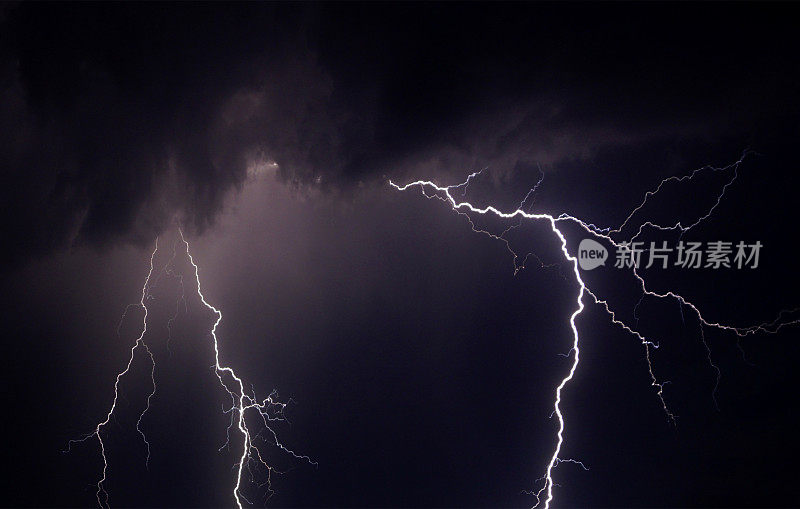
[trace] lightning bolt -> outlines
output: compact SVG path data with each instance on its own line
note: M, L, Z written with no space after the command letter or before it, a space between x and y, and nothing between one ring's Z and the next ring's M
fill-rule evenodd
M655 189L647 192L639 205L633 209L618 228L602 228L566 213L554 214L526 212L523 206L542 182L542 177L515 210L504 211L492 205L482 207L454 198L452 191L462 189L461 197L465 197L467 188L484 170L473 172L461 184L442 186L430 180L418 180L400 186L389 179L388 183L399 192L418 187L425 198L442 200L456 213L466 218L473 230L504 242L508 250L514 255L514 274L525 267L517 264L518 255L504 236L514 225L498 235L476 226L470 214L489 215L504 219L514 219L546 222L559 242L564 259L572 268L578 288L574 309L569 318L572 340L571 350L565 356L573 358L568 372L556 387L553 405L553 413L558 421L555 446L545 469L544 484L540 489L528 493L535 497L535 508L541 506L548 509L554 497L553 492L554 485L553 471L560 463L572 463L587 468L577 460L559 458L564 441L565 421L561 408L562 393L574 376L580 361L580 337L575 321L585 308L583 300L586 294L609 315L611 322L637 338L644 348L650 379L667 417L674 424L675 417L668 408L663 395L665 382L660 382L653 371L650 352L660 346L617 317L607 300L601 299L586 284L581 277L577 258L568 252L566 236L559 227L563 223L575 224L590 234L604 239L619 249L624 242L613 238L631 224L634 217L644 209L650 199L661 191L666 184L689 182L703 172L730 172L731 176L721 189L714 204L702 215L687 225L677 222L670 225L663 225L648 220L639 224L636 232L627 242L634 241L647 227L662 231L680 231L681 236L711 216L722 200L727 190L737 180L739 167L749 152L744 152L738 161L728 166L719 168L710 166L697 169L687 175L669 177L661 181ZM736 327L706 319L697 306L673 291L658 292L649 289L634 263L630 270L641 288L641 301L646 297L677 300L681 307L689 308L696 315L700 325L700 336L711 362L711 352L705 340L704 328L713 328L733 333L740 338L757 333L776 333L783 327L800 323L800 318L792 318L800 309L781 311L775 320L747 327ZM716 372L718 386L720 373L718 367L710 363Z
M245 465L249 465L250 461L256 461L268 470L267 487L271 494L270 484L271 474L275 469L264 460L245 421L245 412L252 409L260 418L276 446L296 459L301 459L313 465L317 465L309 456L297 454L282 444L274 430L270 427L269 422L276 420L284 420L283 412L288 404L276 401L277 393L273 391L269 396L259 401L254 394L248 394L245 390L244 382L231 367L223 366L220 362L219 342L216 331L222 319L222 312L207 302L201 290L198 265L189 251L189 243L185 240L182 230L179 229L180 237L186 248L186 253L193 268L198 295L203 305L213 312L217 317L210 333L214 342L215 362L214 369L221 386L231 397L232 405L228 412L232 412L232 419L236 417L236 425L243 438L243 443L238 465L236 482L232 492L237 506L241 508L243 499L248 502L241 492L242 473ZM235 383L234 389L230 388L225 380L224 375L230 377Z
M109 496L104 486L107 477L108 463L102 432L103 428L109 423L116 408L119 397L119 382L129 372L138 349L144 349L151 363L151 372L152 390L147 399L147 405L138 418L136 425L137 432L141 435L147 449L147 455L146 464L149 463L150 453L150 445L144 433L141 429L141 420L149 409L151 400L156 391L155 374L155 360L151 350L143 340L147 330L148 309L146 303L149 297L150 281L153 274L155 254L158 250L158 239L156 239L155 247L150 257L150 268L142 289L141 299L138 305L144 310L142 330L131 349L128 361L124 369L116 375L114 387L114 395L112 404L104 420L98 423L93 432L79 439L71 440L68 445L67 453L72 445L96 437L99 443L103 463L102 476L97 483L96 499L100 507L109 507ZM123 314L123 320L132 306L128 306Z
M230 445L231 429L235 426L242 438L242 448L235 466L237 474L232 496L237 507L242 509L242 501L251 504L242 492L242 479L245 467L253 479L252 462L262 466L267 472L266 481L258 486L266 488L267 498L273 494L271 487L272 472L282 473L267 463L256 441L258 437L268 436L272 444L297 460L303 460L312 465L318 466L309 456L298 454L284 445L270 424L276 421L286 421L285 410L292 401L280 402L276 391L271 392L266 398L259 399L252 388L248 392L243 381L232 367L221 365L217 329L222 320L222 312L207 301L201 289L199 268L189 250L189 244L179 226L180 241L185 249L185 253L192 268L197 294L203 306L213 313L216 317L210 333L214 348L214 370L221 387L230 397L232 405L223 412L232 416L227 431L227 438L220 451ZM149 358L152 389L146 400L146 406L136 421L136 429L143 439L147 452L146 463L149 467L150 445L141 427L142 420L150 408L151 401L156 392L155 371L155 357L143 338L147 335L148 300L152 298L151 288L164 275L175 277L179 282L181 294L177 301L175 314L167 321L168 332L167 349L172 335L172 326L178 315L181 302L186 309L187 304L183 274L177 273L174 268L177 240L173 247L172 258L164 266L158 276L154 278L154 260L159 248L157 239L150 257L150 267L142 289L141 299L138 304L129 305L124 312L117 331L132 307L141 307L144 311L143 323L140 335L131 348L129 358L125 368L116 375L113 400L104 420L98 423L92 432L78 439L70 440L66 452L70 450L73 445L96 437L99 443L103 465L101 477L96 484L97 488L96 497L98 505L102 508L109 508L109 495L105 488L109 466L103 434L104 427L109 423L115 411L120 394L119 385L122 378L129 373L138 350L144 350ZM264 426L255 435L248 426L245 416L253 413Z

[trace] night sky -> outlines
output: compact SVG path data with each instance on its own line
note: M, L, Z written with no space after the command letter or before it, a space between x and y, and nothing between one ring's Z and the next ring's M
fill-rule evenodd
M149 365L138 354L122 383L117 411L103 434L110 466L106 485L112 507L231 507L239 442L223 449L230 415L213 369L212 313L201 304L176 228L181 225L199 268L203 294L225 316L218 330L222 358L262 397L274 389L289 406L275 430L284 445L313 459L317 467L266 446L274 495L266 501L263 472L245 473L242 493L258 507L531 507L555 443L554 390L569 369L570 323L578 286L547 223L525 222L508 236L516 252L537 254L515 275L513 257L502 242L472 231L468 220L415 189L399 192L387 184L426 179L450 186L485 168L463 198L511 211L544 174L529 207L535 212L568 213L600 226L617 226L662 179L707 166L726 167L743 157L736 179L708 219L684 235L683 240L763 243L758 269L643 269L650 288L683 294L710 320L741 327L773 320L781 310L800 307L796 226L800 127L800 8L794 3L560 3L556 3L0 4L0 318L2 322L4 467L1 507L92 507L102 463L96 438L63 450L102 421L112 401L115 375L124 368L142 322L138 303L157 237L156 273L175 255L174 274L184 274L185 303L178 276L162 275L151 289L146 340L155 355L157 391L141 426L151 444L150 464L135 425L149 391ZM670 423L650 382L644 348L587 297L578 322L582 360L561 401L567 429L561 457L582 460L590 470L564 463L555 469L555 507L798 507L800 327L746 337L699 326L697 316L674 300L640 299L631 273L607 266L585 275L585 282L629 324L660 343L650 358L676 422ZM694 181L669 186L648 205L646 218L688 224L713 205L730 173L706 171ZM642 240L677 243L679 233L648 230ZM565 224L568 247L574 253L586 233ZM499 233L512 223L479 219L478 225Z

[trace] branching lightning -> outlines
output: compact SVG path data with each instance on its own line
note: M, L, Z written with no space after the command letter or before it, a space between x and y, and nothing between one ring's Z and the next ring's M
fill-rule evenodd
M237 507L242 508L242 501L250 503L242 492L242 477L246 467L251 478L255 477L251 464L256 463L266 469L266 481L258 485L266 489L267 497L271 496L271 477L273 472L279 472L265 460L255 440L258 436L267 435L271 443L294 458L317 466L310 457L298 454L284 445L270 425L273 421L286 421L285 410L289 402L280 402L276 391L271 392L266 398L259 399L253 389L246 390L244 382L231 367L221 365L217 329L222 319L222 312L208 303L201 289L199 274L199 268L189 250L189 244L179 227L180 243L185 247L185 253L192 268L198 296L202 305L216 316L210 335L213 340L215 373L223 390L227 393L231 401L230 407L223 410L225 414L230 414L231 420L227 432L227 438L220 450L230 446L231 430L235 426L242 439L242 448L234 467L237 473L232 495ZM148 300L152 299L151 288L163 274L178 278L181 294L177 301L175 313L167 322L168 333L167 349L172 335L173 324L179 313L181 303L187 308L184 280L184 275L176 272L174 268L177 241L173 248L172 257L158 276L154 278L154 260L159 248L157 239L150 259L150 268L142 290L142 295L139 304L127 306L117 332L131 307L141 307L144 312L143 324L139 336L131 348L129 358L125 368L116 375L113 400L104 420L98 423L93 431L80 439L70 441L67 451L75 444L96 437L99 443L103 465L101 477L96 484L97 488L96 497L98 505L102 508L109 508L109 495L105 488L109 465L103 434L105 428L114 414L120 394L119 384L122 378L129 373L137 351L143 349L149 358L152 390L147 397L146 406L136 421L136 430L141 436L147 449L146 465L150 465L150 445L141 426L143 418L150 408L152 398L156 395L155 357L143 338L148 332ZM263 428L255 435L249 428L245 418L251 413L263 423Z
M96 485L97 489L96 496L99 507L108 507L109 497L104 485L107 478L108 462L102 431L105 426L109 423L116 408L119 397L119 385L121 378L129 372L137 351L140 347L145 350L151 363L151 371L152 391L147 398L147 405L138 418L135 428L142 437L147 449L147 459L145 463L149 463L150 453L150 445L141 427L142 418L149 409L151 400L156 391L155 374L155 360L151 350L144 341L144 337L147 332L147 324L148 310L146 302L149 298L150 283L154 267L153 261L158 248L158 240L156 240L155 247L150 258L150 268L142 289L142 293L139 305L144 311L143 323L141 333L131 348L129 358L124 370L118 373L115 380L113 402L104 420L98 423L93 432L80 439L69 441L70 448L73 443L82 442L94 437L98 439L103 463L102 476ZM128 306L123 315L123 319L131 307Z
M389 181L390 185L399 191L418 188L427 199L436 198L448 204L453 211L466 218L473 230L503 242L514 257L514 274L524 267L524 259L521 265L517 263L518 256L504 235L520 223L513 225L498 235L476 226L470 214L489 215L504 219L515 219L547 222L559 243L564 259L572 268L578 288L576 299L576 307L570 316L569 323L572 333L572 345L567 355L573 358L567 373L556 387L552 413L557 416L558 424L555 446L546 467L544 476L537 481L545 481L542 487L529 493L535 497L534 508L541 506L548 509L554 497L553 492L554 485L553 470L561 463L575 463L585 469L584 464L576 460L559 458L564 440L565 422L561 407L563 390L573 378L578 367L580 355L580 338L575 321L584 309L583 297L587 294L606 311L612 322L637 338L644 348L650 379L668 419L674 423L675 417L668 408L664 396L664 385L668 382L660 381L655 375L651 360L651 352L659 345L619 318L608 302L588 287L581 277L577 258L568 252L566 236L559 227L563 223L575 224L593 236L599 237L619 248L624 241L613 239L633 222L633 218L643 210L649 199L659 193L666 184L691 181L703 171L730 172L731 176L721 189L713 205L702 215L685 226L679 221L671 225L663 225L650 221L641 222L628 242L634 241L647 227L662 231L680 231L681 236L710 217L722 200L727 190L737 180L739 167L748 153L731 165L719 168L707 166L680 177L669 177L661 181L656 188L646 193L641 203L631 211L618 228L601 228L566 213L556 214L525 212L524 205L542 182L542 177L515 210L505 211L491 205L480 207L453 197L453 190L462 189L461 197L465 197L468 185L484 171L473 172L460 184L443 186L429 180L419 180L402 185ZM705 347L709 361L716 373L718 386L720 374L719 368L711 362L711 351L705 340L704 328L712 328L735 333L739 338L758 333L775 333L783 327L800 323L800 318L792 318L798 310L782 310L774 321L746 327L731 326L705 318L698 307L677 293L670 291L660 292L649 289L634 263L630 270L641 288L640 304L645 297L676 300L682 308L689 308L697 317L700 325L700 338Z
M678 231L681 236L711 216L737 178L739 168L746 155L727 167L703 167L685 176L665 178L646 195L617 228L602 228L566 213L554 214L530 211L530 201L542 183L544 174L513 210L504 211L492 205L482 207L465 200L471 182L480 176L483 170L472 173L460 184L443 186L429 180L419 180L403 185L388 183L400 192L418 187L426 198L440 200L448 204L453 211L466 218L473 230L503 242L514 258L514 274L523 269L529 256L534 256L543 267L548 266L532 252L520 257L505 235L527 220L547 223L558 242L563 259L571 267L577 289L573 308L568 321L571 332L571 347L565 356L571 359L568 371L556 386L552 407L558 423L554 447L544 470L541 487L529 492L535 499L535 507L549 508L554 498L554 471L562 462L588 469L581 461L561 457L565 439L566 423L562 407L562 394L574 377L580 362L580 335L576 321L585 308L585 299L587 295L608 314L611 322L637 338L643 347L651 383L668 419L674 423L675 417L668 407L664 395L665 382L656 377L651 360L652 352L660 346L638 330L638 322L632 325L619 318L609 301L590 288L582 278L577 256L570 254L567 237L561 225L574 225L618 248L637 238L648 228L660 231ZM287 404L279 401L274 391L265 398L257 397L253 388L246 388L245 383L232 367L222 364L217 329L223 318L222 312L207 301L201 289L199 270L182 231L179 227L180 240L192 269L198 300L216 317L210 332L214 349L214 371L220 385L230 399L230 405L222 410L231 417L226 440L220 450L230 446L232 429L241 437L242 445L235 464L236 478L231 495L238 508L250 501L244 496L242 479L245 469L254 478L253 467L266 469L266 491L271 494L270 479L276 468L267 463L255 439L265 435L271 444L296 459L316 465L308 456L298 454L283 444L271 426L274 421L284 421ZM154 275L154 261L159 248L157 239L150 257L150 267L142 289L140 302L126 308L122 321L132 307L140 307L143 312L141 332L132 346L126 366L116 376L112 403L104 419L97 424L92 432L79 439L70 441L68 446L97 437L103 463L101 476L97 483L96 499L100 507L109 508L109 495L106 489L109 465L105 440L106 426L112 419L120 396L120 382L129 372L138 352L143 351L149 360L152 388L135 426L144 443L147 454L145 464L149 465L151 454L150 445L142 428L142 422L156 394L156 364L153 352L144 339L148 332L148 304L152 297L151 289L163 274L179 279L180 291L174 314L168 321L167 350L172 336L172 329L181 307L187 308L185 276L174 269L177 241L173 247L172 257L158 275ZM668 184L690 182L703 171L731 172L711 207L698 217L685 225L679 221L667 225L648 220L634 224L634 220L645 208L649 200ZM705 329L710 328L733 333L740 338L759 333L775 334L784 327L800 323L796 310L782 310L774 320L746 327L728 325L705 317L696 305L676 292L650 290L634 263L629 270L636 279L642 295L636 307L646 298L677 300L681 310L688 309L698 318L700 338L717 378L714 392L719 384L720 370L712 361L712 353L705 339ZM472 215L482 215L517 221L498 234L476 225ZM264 425L256 434L248 427L247 415ZM632 235L621 241L622 234L630 228ZM456 190L461 190L460 198L453 197Z
M238 463L236 483L232 493L238 507L242 507L241 501L245 499L240 490L241 486L243 469L251 461L257 461L266 468L268 473L267 484L268 490L273 467L266 463L254 442L245 420L245 411L254 410L262 420L265 428L271 436L275 445L285 452L297 459L302 459L312 464L317 465L307 456L297 454L282 444L277 435L269 425L270 421L284 419L283 412L287 404L276 401L277 394L274 392L259 402L254 393L250 395L246 391L242 380L231 367L220 365L219 348L219 343L216 333L217 328L222 319L222 312L207 302L201 290L199 275L199 269L189 251L189 246L182 232L179 228L181 239L185 245L187 255L194 270L194 274L197 286L197 292L203 304L217 316L211 331L211 335L214 341L215 363L214 368L222 388L231 396L232 407L227 411L232 412L232 421L235 417L237 427L243 438L242 450ZM232 389L227 386L223 375L227 375L235 381L236 388Z

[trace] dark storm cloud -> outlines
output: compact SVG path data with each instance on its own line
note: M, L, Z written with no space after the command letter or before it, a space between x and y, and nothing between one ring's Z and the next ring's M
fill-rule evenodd
M500 175L539 163L556 170L561 163L591 159L601 148L633 146L678 138L711 139L749 128L758 118L797 110L788 73L796 73L789 26L774 25L776 7L708 6L630 6L623 14L618 6L546 5L95 5L25 4L3 8L0 138L3 165L4 241L17 247L5 256L18 259L74 243L148 240L175 217L198 231L214 222L227 194L245 181L249 172L274 171L286 182L331 191L346 190L390 177L443 176L490 165Z
M4 33L2 142L4 183L3 198L9 210L3 230L23 253L51 249L74 239L102 242L116 238L151 236L177 213L198 229L211 222L227 190L243 180L246 170L237 147L221 147L214 131L225 98L241 83L243 63L253 56L248 47L236 38L264 30L279 38L274 28L257 20L232 25L202 7L192 10L162 7L77 5L22 6L8 9ZM272 50L275 44L265 36L265 45Z

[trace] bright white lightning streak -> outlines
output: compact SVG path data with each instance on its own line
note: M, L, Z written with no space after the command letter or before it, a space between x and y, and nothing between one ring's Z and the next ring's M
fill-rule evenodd
M640 235L645 227L650 227L663 231L680 230L682 235L709 217L720 203L725 193L738 176L738 168L747 154L746 152L738 161L724 168L703 167L683 177L669 177L661 181L655 190L647 192L643 200L626 218L617 229L601 228L565 213L555 216L550 214L525 212L522 207L534 190L530 190L516 210L504 212L491 205L482 208L465 201L458 201L451 195L451 190L465 187L462 195L466 195L466 188L472 180L481 174L482 170L470 174L465 181L457 185L441 186L429 180L418 180L401 186L389 180L389 184L399 191L404 191L412 187L419 187L426 198L436 198L446 202L455 212L466 217L474 231L486 234L505 243L515 258L515 274L521 269L516 264L517 255L511 248L504 236L508 229L499 235L476 227L468 212L484 215L489 214L505 219L511 219L517 217L534 220L546 220L559 240L565 259L571 263L579 289L577 297L577 309L571 314L569 322L573 335L572 347L568 355L574 355L569 371L557 386L553 406L559 424L555 448L546 469L544 486L533 494L537 501L534 508L542 504L548 509L553 498L553 482L552 471L557 465L565 462L576 463L585 468L583 464L574 460L558 458L564 439L565 422L560 408L563 388L572 380L579 363L579 335L575 322L576 318L584 310L583 297L586 293L609 314L612 322L638 338L644 347L652 386L656 388L663 408L670 421L674 422L675 417L668 409L663 395L664 383L658 381L653 371L650 355L651 348L658 348L658 344L652 341L617 318L607 301L601 299L587 287L580 275L577 259L569 254L565 236L557 226L557 222L568 221L578 225L590 234L603 238L619 249L622 245L612 239L611 235L621 232L637 212L643 209L649 198L658 193L666 183L690 181L702 170L723 171L733 168L733 175L723 187L714 204L705 214L686 227L679 222L671 226L664 226L648 221L641 224L631 241ZM680 295L670 291L659 293L648 289L635 264L631 271L641 285L642 297L672 298L694 311L701 325L701 340L705 346L710 360L710 351L702 333L702 326L733 332L740 338L758 332L775 333L783 327L800 323L800 319L781 320L786 310L781 312L774 321L748 327L736 327L706 320L696 306ZM719 382L719 369L712 363L717 375L717 385ZM433 194L426 193L426 189L434 190ZM540 497L546 495L543 502Z
M103 427L109 423L115 410L119 396L119 385L121 378L129 372L137 349L141 347L145 349L151 363L151 374L152 390L147 399L147 405L138 418L136 425L137 432L141 435L147 449L147 459L145 463L149 463L150 453L150 445L140 427L142 419L150 407L151 400L156 391L155 374L155 361L152 352L144 341L144 337L147 331L147 324L148 310L146 302L149 296L148 291L154 267L153 263L155 255L158 250L158 240L156 240L155 247L150 258L150 266L148 274L142 289L142 295L139 305L144 311L142 331L130 351L130 355L125 369L118 373L115 380L113 401L105 419L98 424L93 432L80 439L69 441L69 447L74 443L85 441L93 437L97 437L100 446L103 463L102 476L97 485L96 499L100 507L109 507L109 496L103 485L107 478L108 463L105 446L101 432ZM131 306L127 306L126 313Z
M238 463L236 483L233 489L233 496L238 507L242 507L241 499L247 501L240 492L243 469L252 459L254 453L258 462L267 469L268 475L267 485L274 468L266 463L256 445L245 421L245 411L252 409L256 410L263 422L267 431L272 435L275 445L295 458L304 460L312 464L317 465L307 456L297 454L283 445L279 440L276 433L268 426L268 421L280 419L269 415L269 410L277 407L280 414L287 404L274 401L275 392L271 393L268 397L260 401L254 396L247 395L242 380L231 367L220 365L219 343L216 333L217 328L222 319L222 312L207 302L201 290L198 267L189 251L189 243L185 240L182 230L179 229L181 239L186 247L186 252L194 271L198 295L202 303L217 316L211 331L211 335L214 341L215 363L215 372L223 389L230 395L233 405L231 410L235 410L237 419L237 426L242 436L243 441L241 453ZM223 374L229 375L235 382L238 388L231 390L223 379Z
M402 192L412 186L430 187L444 194L454 210L466 209L472 212L483 214L490 212L502 218L510 219L519 216L530 219L548 221L553 232L559 239L565 259L571 263L579 289L576 301L577 307L571 315L569 321L573 336L571 352L573 360L568 373L561 381L556 390L554 405L554 412L558 419L557 442L547 467L545 476L546 482L542 490L547 491L543 507L548 508L553 498L553 481L551 473L553 468L562 460L558 457L562 447L565 422L560 407L561 403L562 391L573 377L579 363L580 350L579 343L579 335L575 322L576 318L584 309L583 297L586 290L586 286L580 275L577 257L570 255L567 246L566 236L556 227L556 218L548 214L538 214L525 212L519 208L509 213L503 212L492 206L488 206L482 209L474 206L468 202L457 202L450 193L450 189L456 186L441 187L429 181L417 181L403 186L399 186L390 181L391 185ZM480 172L472 173L462 185L466 184L474 177ZM537 499L542 493L541 489L536 495Z

